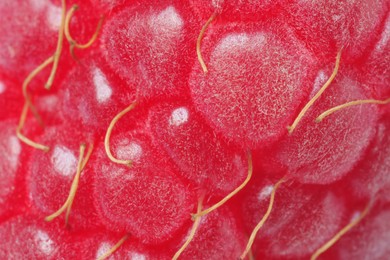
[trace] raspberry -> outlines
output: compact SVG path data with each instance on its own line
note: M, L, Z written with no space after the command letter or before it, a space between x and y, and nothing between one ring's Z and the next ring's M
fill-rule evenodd
M63 112L65 119L76 127L80 127L85 131L93 131L100 137L105 131L113 115L120 109L135 98L134 92L127 88L126 84L117 79L117 77L109 68L101 57L96 56L87 57L79 64L72 69L59 87L60 107ZM126 90L128 94L118 95Z
M389 168L389 164L387 160L387 156L390 152L388 148L389 139L386 133L390 127L385 118L377 127L377 133L371 145L372 147L366 155L366 160L362 161L347 177L344 185L348 185L356 197L367 198L378 196L379 197L388 197L385 191L386 191L390 184L390 179L387 173Z
M373 92L373 98L381 98L389 96L389 91L387 83L390 79L389 67L388 65L390 61L389 43L390 21L390 15L388 14L381 34L372 51L365 61L365 65L360 68L363 72L362 71L361 75L369 75L365 77L362 77L362 81L366 83L368 88Z
M112 145L117 156L121 159L128 159L132 161L131 167L114 164L108 160L103 148L97 148L96 154L102 159L94 168L94 197L98 213L107 224L107 228L112 228L116 231L128 232L145 243L152 243L157 244L167 240L178 231L181 226L185 223L190 211L194 206L195 201L190 190L175 175L175 169L171 162L152 145L147 135L141 133L125 131L115 137ZM161 167L157 172L156 167Z
M0 237L5 242L0 245L0 254L3 256L7 256L15 259L20 258L50 259L54 259L60 256L59 251L59 247L65 242L63 238L63 233L61 229L57 224L57 226L49 225L34 218L34 216L29 215L19 216L3 223L0 228Z
M0 29L1 41L1 47L0 62L2 71L3 71L15 76L19 74L25 77L32 70L42 62L41 57L47 55L55 48L57 31L60 25L60 19L61 7L56 3L46 0L44 1L9 1L3 2L0 6L0 12L2 13L1 20L2 25Z
M340 1L327 1L322 0L313 2L307 1L303 4L297 2L283 6L287 17L287 22L291 24L299 38L303 40L308 48L314 52L319 57L326 59L331 59L333 54L340 48L344 48L344 56L346 60L351 60L360 58L365 53L380 30L383 18L388 11L388 2L383 0L378 0L369 2L362 0L338 2Z
M6 121L2 121L0 126L1 131L0 133L2 141L0 147L0 153L2 158L4 158L0 164L0 171L1 175L0 182L0 206L1 204L0 217L6 212L8 202L15 188L15 184L16 178L22 157L22 147L14 132L12 131L12 127L15 123L15 120L10 120Z
M245 241L245 236L235 221L231 212L222 209L221 212L217 212L206 216L200 221L199 226L192 241L180 257L185 259L189 258L204 259L208 259L229 258L233 255L239 255L243 247L243 241Z
M229 140L237 143L244 147L254 149L274 143L286 132L285 127L292 119L291 115L301 103L309 92L315 77L313 67L317 67L317 60L309 53L305 49L298 40L291 36L290 28L281 28L277 25L270 24L265 29L246 26L237 26L230 28L226 26L212 30L208 30L211 35L211 39L205 38L202 53L207 56L208 73L204 76L196 63L190 82L191 92L196 106L204 115L215 129L222 134ZM240 66L243 62L247 63L245 67ZM276 87L269 88L270 84ZM297 74L298 68L301 73Z
M186 90L185 76L183 75L189 70L185 66L185 58L189 53L189 43L184 36L186 35L186 24L178 10L174 6L167 3L159 3L157 0L150 9L146 9L142 6L136 5L130 5L111 17L105 26L102 35L102 52L107 62L120 76L126 80L127 84L136 88L136 93L138 98L153 98L162 96L182 96Z
M37 210L48 216L57 211L65 202L72 182L76 173L79 154L79 147L84 141L91 146L91 140L82 140L83 138L74 135L69 139L57 132L59 127L46 128L44 136L43 135L41 141L52 148L44 154L40 151L36 150L32 153L29 164L29 173L26 177L28 194L30 194L29 198ZM72 228L83 229L90 229L99 227L99 221L95 216L93 208L92 187L90 184L93 177L82 172L76 195L76 198L71 209L70 221L72 223Z
M343 238L337 246L329 252L329 255L336 257L342 259L358 257L378 259L385 258L389 251L388 246L382 246L383 241L387 241L389 238L388 228L390 216L388 207L381 210L376 209L371 213L362 221L361 225L358 226Z
M0 78L0 103L1 103L3 107L1 111L0 112L0 118L1 120L5 120L8 118L16 118L17 116L20 112L20 108L21 107L16 104L23 102L23 96L19 89L17 88L17 84L15 80L5 76L1 75Z
M257 259L384 259L388 252L389 227L389 114L389 0L322 1L278 1L197 0L179 1L67 0L9 1L0 3L0 156L0 240L0 257L6 259Z
M343 103L352 99L363 99L367 97L361 85L348 75L348 72L341 72L336 81L332 85L313 106L293 133L280 142L280 146L276 157L289 168L289 173L293 175L302 182L307 183L318 183L322 184L329 183L338 180L344 175L349 172L359 159L365 150L373 136L376 125L377 111L375 107L367 106L363 111L355 106L341 111L336 115L332 115L320 122L315 123L315 118L331 104L336 104ZM319 72L317 84L322 84L321 80L325 78L324 72ZM356 145L352 140L359 140L359 145ZM359 121L355 118L359 115Z
M182 105L179 103L168 103L159 105L151 108L149 114L150 126L156 141L163 147L180 168L179 174L204 190L198 192L204 192L206 196L215 195L225 195L236 187L244 180L247 173L246 165L247 165L246 153L237 147L230 146L224 142L219 141L215 133L208 128L199 115L192 106ZM196 158L191 154L197 154ZM191 139L187 138L191 135Z

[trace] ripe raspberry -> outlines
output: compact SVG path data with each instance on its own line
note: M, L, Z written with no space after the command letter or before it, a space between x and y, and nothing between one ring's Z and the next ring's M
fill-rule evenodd
M6 259L212 259L318 259L384 259L388 252L390 195L389 160L389 38L390 4L388 0L320 1L154 0L150 1L98 0L41 0L15 1L7 0L0 3L0 153L0 237L0 257Z

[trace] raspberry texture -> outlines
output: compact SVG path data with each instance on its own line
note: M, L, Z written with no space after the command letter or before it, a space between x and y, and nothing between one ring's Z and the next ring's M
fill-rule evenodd
M389 131L390 103L390 0L318 1L281 0L274 1L202 0L154 0L147 2L139 0L5 0L0 3L0 219L0 259L338 259L385 259L389 253L390 189Z

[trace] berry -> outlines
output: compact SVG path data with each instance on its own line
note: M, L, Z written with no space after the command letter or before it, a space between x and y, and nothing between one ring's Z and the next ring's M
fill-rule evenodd
M238 259L384 259L388 254L390 197L389 158L389 49L390 2L386 0L319 1L155 0L147 2L139 0L41 0L17 1L5 0L0 5L0 156L0 240L0 258L9 259Z
M289 168L289 174L293 175L302 182L307 183L317 183L322 184L334 182L349 172L360 158L366 149L373 136L377 122L376 121L378 113L376 107L368 106L362 111L357 106L344 109L318 123L315 122L317 116L328 107L332 104L341 104L351 100L367 98L367 94L365 94L361 85L346 74L341 73L333 84L310 109L293 133L280 142L277 154L278 159ZM317 85L322 85L322 81L326 78L326 72L319 72L317 79ZM353 140L359 140L358 145Z
M199 65L195 64L190 81L191 92L195 105L214 128L228 139L247 149L257 149L275 143L286 131L286 127L292 119L293 114L311 90L315 76L317 61L301 44L296 38L289 36L293 33L287 28L282 28L277 24L268 25L264 28L237 25L233 27L223 26L210 28L208 33L212 35L211 39L205 38L202 53L207 56L208 72L205 76L200 70ZM239 66L245 62L246 66Z
M208 128L206 124L192 106L184 105L173 103L159 105L151 108L149 112L150 125L154 137L157 143L163 147L180 168L178 174L187 179L192 183L202 189L199 192L209 196L225 195L236 187L244 180L247 173L246 164L247 166L246 152L237 147L229 145L218 138L215 133ZM198 156L191 156L196 153Z

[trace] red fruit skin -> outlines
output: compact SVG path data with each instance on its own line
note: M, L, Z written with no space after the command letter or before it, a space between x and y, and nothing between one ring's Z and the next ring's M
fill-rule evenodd
M64 204L68 196L72 182L76 173L79 155L80 145L85 144L88 150L90 145L94 145L94 139L90 139L84 138L83 133L78 133L73 131L66 134L67 128L58 126L45 129L45 134L38 140L50 147L50 151L46 152L38 150L33 150L29 163L29 171L26 177L27 188L29 196L30 203L43 219L55 212ZM75 230L89 230L101 228L101 224L96 217L96 210L93 206L92 189L93 176L88 174L83 171L81 175L79 184L71 210L69 221L70 225L68 228ZM64 222L65 212L58 218L53 221ZM87 164L85 171L91 166Z
M42 128L30 112L23 133L33 140L50 146L51 150L46 154L16 140L15 131L24 101L21 90L23 81L34 68L55 53L58 29L51 29L53 14L60 11L61 0L3 1L0 5L0 159L0 259L95 259L109 250L127 233L128 238L112 255L112 259L170 259L185 241L193 223L190 218L200 197L205 194L203 208L208 208L244 181L247 171L247 150L252 152L254 171L248 185L229 201L203 218L194 238L182 255L182 259L234 259L241 255L250 234L267 209L273 185L285 175L286 181L277 189L271 214L258 234L252 249L255 259L305 259L360 214L368 203L372 206L367 216L329 249L319 259L385 259L388 254L389 222L388 134L389 106L361 105L339 111L317 124L314 119L326 109L354 99L389 98L389 0L323 1L248 1L226 0L201 1L154 0L150 2L114 0L67 1L67 11L74 4L80 5L70 21L70 33L80 43L88 42L102 14L105 18L97 40L89 49L75 50L77 59L73 59L66 39L51 92L43 89L52 67L45 68L27 87L44 123ZM43 218L59 208L68 195L81 143L94 144L92 156L82 174L70 216L70 225L65 229L63 215L47 224ZM331 85L309 110L290 136L286 128L333 71L335 55L343 47L339 72ZM115 157L134 160L132 168L112 163L103 148L104 138L110 120L135 100L136 108L117 122L112 132L110 148ZM201 51L209 72L203 74L196 52L196 44L201 28L213 13L215 18L205 31L201 44ZM182 108L186 108L190 116L184 124Z
M138 1L134 1L122 10L111 17L107 22L101 36L101 51L110 67L125 80L128 85L136 89L137 99L141 100L146 99L164 98L173 96L180 97L186 96L188 92L187 85L185 80L190 67L187 63L187 56L189 56L191 48L191 41L187 37L192 34L188 31L188 26L182 15L181 11L177 7L177 3L170 1L154 1L149 7L145 7L143 3Z
M0 156L2 159L0 162L0 222L8 216L16 213L19 207L23 207L23 197L25 194L23 191L23 185L17 185L20 181L21 177L26 169L23 166L23 161L27 158L23 152L25 150L17 137L13 127L17 121L13 119L7 119L9 120L0 121Z
M387 17L384 23L380 35L378 35L377 40L374 47L370 53L358 67L362 82L364 82L367 89L369 89L372 93L372 97L375 99L387 99L390 95L390 90L389 86L390 78L390 42L389 38L390 28L390 10L387 14ZM380 108L387 111L389 106L384 106Z
M181 181L177 174L177 170L167 155L157 146L152 143L148 130L143 127L143 123L146 122L147 113L140 109L123 118L121 122L128 122L131 126L124 124L118 125L117 132L111 136L111 150L115 158L123 160L132 160L132 167L114 163L109 160L102 146L97 147L96 154L98 161L91 162L93 166L93 172L88 172L94 176L94 190L93 195L98 214L108 229L119 232L127 233L146 244L161 244L173 238L185 223L190 224L190 215L194 210L197 199L191 186Z
M371 51L373 41L380 32L382 23L389 9L389 2L386 0L379 0L367 1L363 0L347 1L330 1L321 0L312 2L306 1L304 5L298 1L283 6L285 21L291 25L295 33L305 44L307 48L313 51L321 60L328 61L332 61L336 53L343 48L343 59L349 62L358 60Z
M108 10L101 10L96 4L89 0L80 2L76 0L72 0L70 1L66 1L68 11L71 7L77 6L77 7L72 16L69 25L69 32L71 36L77 43L81 44L85 44L89 42L93 35L97 33L97 38L93 44L89 48L81 49L74 48L74 55L68 56L67 58L73 61L74 65L79 61L93 52L98 48L99 44L98 44L101 33L101 28L98 27L100 21L103 28L105 21L109 15ZM70 45L66 39L64 46L65 50L69 49Z
M89 0L90 5L96 10L96 12L104 15L104 17L110 16L111 14L116 12L116 11L121 9L127 3L131 3L134 1L120 0Z
M351 170L362 157L367 147L374 136L379 114L375 106L366 105L363 110L358 106L353 106L336 112L318 123L315 122L316 118L323 112L332 107L352 100L365 99L369 97L362 86L361 82L358 81L353 72L347 69L338 73L333 83L314 104L305 115L291 135L285 137L279 144L278 150L275 157L288 168L288 174L293 178L303 183L326 184L339 180ZM322 85L330 72L320 71L318 75L315 89L311 96L316 92L317 87ZM359 140L358 144L355 142Z
M21 92L21 88L16 80L9 77L1 73L0 74L0 103L2 107L0 111L0 120L5 120L9 118L15 118L19 115L22 110L23 104L23 96Z
M0 245L0 256L10 259L57 259L62 256L59 254L60 246L64 244L63 230L60 226L46 223L34 215L24 215L16 216L4 223L0 227L0 237L2 242Z
M49 58L56 46L56 37L59 24L59 19L58 14L61 10L59 5L48 0L43 1L3 1L0 6L1 20L0 37L0 66L1 70L10 74L27 76L27 74L47 58Z
M229 208L225 207L224 209L221 209L206 216L202 217L196 233L193 239L181 256L182 259L230 259L234 256L239 256L243 251L245 247L245 242L247 238ZM179 249L176 245L181 245L185 242L190 231L189 228L185 236L181 237L181 241L176 243L175 250ZM206 203L205 208L209 207ZM173 250L172 256L175 252Z
M0 6L0 13L2 14L0 22L3 26L0 27L0 68L2 73L12 75L18 82L21 88L24 80L30 73L45 61L54 55L57 46L58 32L61 20L61 5L60 1L43 0L41 1L19 1L3 1ZM55 87L63 78L75 62L71 57L69 51L69 46L64 40L59 64L54 77L55 81L51 87ZM33 79L28 88L32 94L36 94L46 92L44 86L48 79L53 65L49 64L46 68ZM73 4L69 2L68 5Z
M250 1L228 0L207 1L205 0L188 0L189 4L194 13L199 16L199 20L205 22L211 15L215 13L217 15L216 18L225 21L233 22L240 21L257 21L269 18L276 15L280 12L281 6L288 2L287 0L277 0L271 1L267 0L263 1L248 0Z
M386 245L390 238L389 228L390 218L390 205L388 204L379 204L375 205L364 219L344 236L331 248L323 255L323 259L386 259L390 251L389 247Z
M224 142L221 137L209 128L204 120L199 113L197 113L192 105L187 105L186 102L181 101L179 102L163 103L152 107L149 112L149 125L154 138L154 142L158 143L169 155L179 168L178 174L189 181L199 189L198 196L215 197L219 198L225 196L241 184L247 176L248 157L247 152L238 147Z
M367 200L389 200L389 195L387 195L387 191L390 186L390 177L388 173L390 166L388 158L390 153L389 146L390 139L388 134L389 128L388 118L384 117L379 122L376 130L376 134L373 139L368 150L365 154L363 159L356 166L338 185L349 191L350 195L351 196Z
M89 56L81 60L69 73L60 86L58 95L60 100L60 107L64 117L72 126L86 132L94 134L97 138L101 138L105 134L110 122L116 114L126 107L135 100L135 89L130 87L117 77L119 76L113 72L105 62L100 54L93 53Z
M65 236L66 240L60 248L62 255L67 257L64 259L73 259L77 258L82 259L96 259L103 256L107 252L125 236L116 234L104 229L98 230L100 231L90 232L69 233ZM124 259L128 260L140 258L141 259L171 259L168 255L163 252L159 252L151 248L147 247L135 239L134 237L128 236L127 238L121 246L120 249L112 253L107 259Z
M305 185L290 181L286 181L279 186L275 193L275 198L270 216L260 230L256 237L253 252L256 258L267 259L284 259L288 258L297 259L308 257L318 248L330 239L339 229L343 227L343 217L346 212L346 206L345 202L335 191L323 186L315 185ZM263 175L261 178L257 178L240 196L240 201L238 205L240 208L246 232L250 234L255 226L263 217L266 212L269 205L270 196L275 184L278 180L273 177Z
M301 42L292 35L290 28L277 23L251 24L234 24L226 25L216 22L208 30L203 40L202 47L202 53L208 68L207 75L202 72L198 63L195 63L190 79L191 94L196 107L203 115L216 132L245 149L257 149L271 145L287 134L286 127L290 124L297 109L307 97L312 88L318 64L316 58L304 48Z

